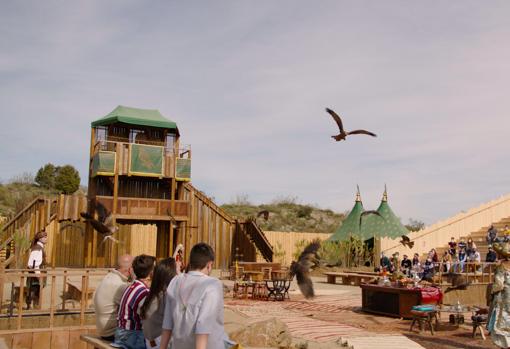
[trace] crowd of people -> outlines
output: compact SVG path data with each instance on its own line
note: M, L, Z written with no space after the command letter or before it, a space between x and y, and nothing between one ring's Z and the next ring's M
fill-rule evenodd
M104 339L112 342L113 347L129 349L144 349L167 348L172 341L172 348L205 348L224 349L234 345L225 333L223 325L223 285L218 279L210 276L215 256L212 248L204 243L199 243L191 248L188 265L184 268L182 252L176 252L174 256L157 262L155 257L143 254L133 258L128 255L119 257L117 268L106 275L96 289L94 299L97 333Z
M390 273L401 272L409 277L415 273L424 279L432 279L433 275L441 268L443 273L456 272L454 273L467 272L480 272L482 268L482 258L475 242L470 237L466 242L463 237L457 242L453 236L448 244L448 248L441 257L434 248L430 250L425 259L421 259L419 254L416 252L411 260L405 253L401 260L398 252L389 257L382 252L380 262L380 269ZM506 225L505 227L502 241L494 231L495 227L491 226L487 235L488 241L492 242L507 241L510 237L510 231ZM488 245L488 252L485 257L485 262L492 263L497 261L497 254L491 245Z

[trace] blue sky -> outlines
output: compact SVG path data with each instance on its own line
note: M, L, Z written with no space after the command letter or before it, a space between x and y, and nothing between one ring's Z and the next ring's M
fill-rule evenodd
M267 202L282 196L296 196L303 202L342 211L352 208L356 184L360 185L365 207L376 209L386 182L394 211L405 221L411 217L431 223L509 192L509 136L510 26L508 1L218 1L204 2L182 1L87 1L79 2L26 1L0 3L0 147L0 178L5 181L25 171L35 172L46 162L75 165L86 182L90 122L112 111L118 104L158 110L178 123L183 142L193 145L193 184L223 204L244 193L255 203ZM346 129L366 128L380 135L377 139L355 135L346 142L336 143L329 137L337 130L324 108L333 107L343 118Z

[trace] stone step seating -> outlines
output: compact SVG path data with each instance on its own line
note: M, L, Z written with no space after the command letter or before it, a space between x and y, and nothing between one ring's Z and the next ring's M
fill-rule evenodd
M463 237L466 242L471 237L477 246L477 250L479 251L481 255L482 261L484 261L488 250L488 245L486 239L487 231L489 227L488 226L482 228L479 230ZM497 222L493 223L494 227L498 230L498 236L500 236L499 232L503 229L505 225L510 225L510 217L501 219ZM448 245L436 248L437 253L440 260L445 251L448 250ZM424 259L428 256L425 254L421 257Z

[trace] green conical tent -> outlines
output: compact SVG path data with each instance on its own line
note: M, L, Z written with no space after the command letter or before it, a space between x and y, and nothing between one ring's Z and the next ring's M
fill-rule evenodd
M383 237L396 238L400 237L409 233L406 227L401 223L399 218L394 213L388 204L387 199L387 193L386 188L381 203L377 211L382 217L375 215L369 215L363 218L361 228L362 234L365 238L365 239L373 237L379 238Z
M342 224L333 234L327 241L341 241L348 240L352 236L360 236L360 230L359 226L360 216L363 211L364 211L360 195L358 188L355 205L347 217L343 220Z

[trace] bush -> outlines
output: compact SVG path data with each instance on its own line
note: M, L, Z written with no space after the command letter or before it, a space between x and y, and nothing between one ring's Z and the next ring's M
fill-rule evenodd
M55 189L65 194L71 194L75 192L79 189L80 181L80 177L78 172L72 165L66 165L61 167L57 168L57 173L55 179Z
M313 209L311 206L303 205L302 207L301 205L297 211L297 217L302 218L306 218L310 217L311 213L312 213Z

